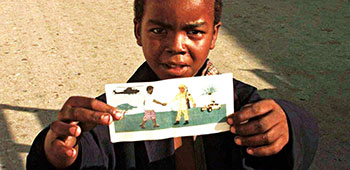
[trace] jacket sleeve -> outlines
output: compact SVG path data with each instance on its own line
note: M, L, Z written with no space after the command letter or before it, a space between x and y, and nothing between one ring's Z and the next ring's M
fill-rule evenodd
M301 170L308 169L312 162L317 150L318 144L318 138L319 138L317 122L304 110L294 104L284 100L275 100L282 108L286 114L288 119L290 136L290 142L292 142L291 147L293 155L293 169Z
M245 148L242 149L244 156L243 167L247 168L260 169L294 169L299 170L308 169L312 162L316 152L318 143L318 127L316 121L311 117L309 113L292 103L284 100L274 99L279 104L286 114L288 122L289 132L289 142L285 146L278 154L266 157L256 157L246 154ZM256 102L263 99L259 95L256 88L238 81L234 80L236 96L235 97L235 110L239 110L243 105Z
M98 125L92 130L88 132L85 132L80 140L80 147L81 159L79 169L115 169L116 164L115 159L114 145L110 142L109 132L107 126Z

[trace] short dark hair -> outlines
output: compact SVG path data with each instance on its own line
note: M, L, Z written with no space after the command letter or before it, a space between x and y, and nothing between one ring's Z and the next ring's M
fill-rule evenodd
M152 87L154 86L147 86L146 90L148 91L154 88Z
M139 22L142 20L144 9L144 5L146 0L135 0L134 3L134 10L135 20ZM214 16L214 25L215 25L220 22L221 18L222 8L222 0L215 0L215 4L214 9L215 9Z

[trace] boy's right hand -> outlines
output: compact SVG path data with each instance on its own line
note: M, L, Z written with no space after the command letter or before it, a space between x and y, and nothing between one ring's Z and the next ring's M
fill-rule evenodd
M111 124L114 120L118 120L121 118L115 114L119 111L117 109L98 100L92 98L82 97L75 96L68 99L63 106L58 115L58 120L51 123L50 128L46 136L44 146L45 154L49 162L54 166L58 168L64 168L69 166L73 164L77 157L79 145L77 145L77 137L80 136L82 131L88 131L92 129L97 125L107 125Z

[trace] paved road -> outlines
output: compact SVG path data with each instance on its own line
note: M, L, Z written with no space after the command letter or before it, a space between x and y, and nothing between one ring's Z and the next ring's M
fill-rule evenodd
M124 82L143 61L142 52L135 42L132 25L133 14L131 1L119 0L84 1L52 0L1 0L0 5L0 150L0 169L24 169L26 155L35 136L54 119L61 106L68 97L74 95L96 96L104 92L104 84ZM221 72L232 72L236 78L258 87L264 96L286 98L299 104L310 110L320 123L322 137L318 155L311 169L323 169L327 167L342 169L350 166L348 157L350 150L348 137L349 121L349 88L341 85L349 84L350 63L349 50L349 35L344 33L349 28L346 24L350 17L346 12L350 3L339 0L333 4L313 4L303 0L300 4L289 2L259 2L238 0L233 2L227 0L223 16L224 26L221 30L216 49L211 53L211 57ZM329 66L323 62L326 59L335 65ZM333 17L337 18L333 24L327 24ZM316 17L321 23L311 23ZM308 26L315 27L316 31L306 32L313 29ZM306 47L317 49L309 51ZM317 12L309 13L309 9ZM333 82L324 82L330 79ZM320 16L325 13L330 15Z

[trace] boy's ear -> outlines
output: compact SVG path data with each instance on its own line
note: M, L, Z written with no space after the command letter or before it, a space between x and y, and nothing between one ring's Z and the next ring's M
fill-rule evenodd
M135 19L134 20L134 35L136 39L138 45L141 46L142 46L141 35L141 22L140 22Z
M215 25L214 24L213 36L210 47L211 50L215 48L215 44L217 39L219 30L222 24L223 23L219 22Z

